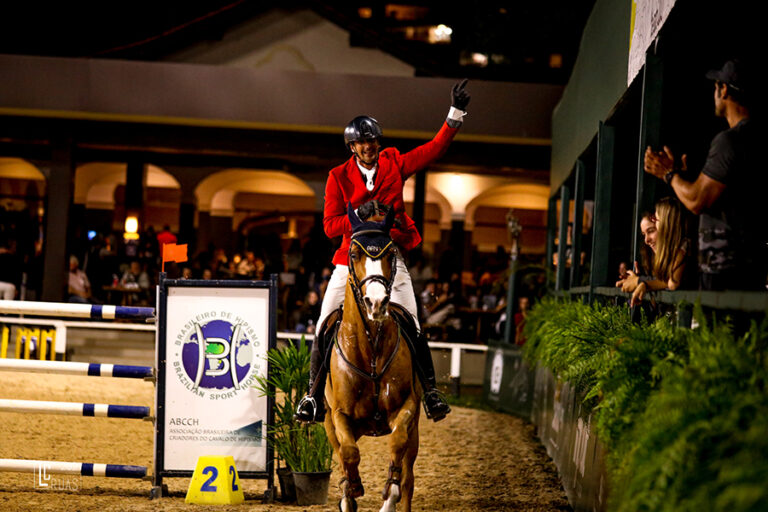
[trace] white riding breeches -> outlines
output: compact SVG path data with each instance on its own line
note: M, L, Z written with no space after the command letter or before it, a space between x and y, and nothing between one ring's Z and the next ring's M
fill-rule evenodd
M410 276L402 256L398 253L396 261L397 270L391 292L390 300L404 307L412 316L418 329L420 329L417 313L417 306ZM344 303L345 294L348 277L348 267L344 265L336 265L331 276L323 299L320 316L316 325L320 327L327 316Z

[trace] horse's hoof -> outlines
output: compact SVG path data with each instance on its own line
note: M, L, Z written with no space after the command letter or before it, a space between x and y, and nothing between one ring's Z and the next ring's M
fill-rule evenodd
M359 478L353 481L350 480L345 477L343 477L339 483L339 488L341 489L343 496L350 498L350 499L360 497L364 495L364 488L362 482Z
M338 505L340 512L357 512L357 504L355 499L351 497L341 499ZM343 503L348 500L348 504Z
M351 497L355 498L364 496L364 488L362 484L363 483L357 483L350 486L349 490Z

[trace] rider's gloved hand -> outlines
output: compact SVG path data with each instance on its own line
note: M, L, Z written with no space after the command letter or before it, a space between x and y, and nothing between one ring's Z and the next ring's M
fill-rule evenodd
M467 91L465 89L468 79L464 79L463 81L454 85L451 92L452 96L452 106L460 110L466 111L466 108L471 98Z
M451 93L452 105L447 118L447 124L452 128L457 128L461 126L463 118L466 114L466 108L471 98L469 94L465 89L468 79L464 79L464 80L455 84L452 89Z

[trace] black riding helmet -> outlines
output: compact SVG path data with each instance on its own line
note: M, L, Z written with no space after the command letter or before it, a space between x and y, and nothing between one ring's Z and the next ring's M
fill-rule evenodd
M355 142L374 139L380 139L382 136L382 130L376 119L369 116L358 116L351 121L346 127L344 131L344 136L345 144L348 148L350 143Z

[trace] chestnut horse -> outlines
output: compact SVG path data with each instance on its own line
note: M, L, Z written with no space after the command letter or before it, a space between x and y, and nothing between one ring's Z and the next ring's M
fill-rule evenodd
M343 475L340 484L343 495L338 507L343 512L353 512L358 509L355 499L365 493L358 470L360 455L357 441L362 435L376 436L389 434L390 466L383 493L384 502L380 512L394 512L399 501L404 497L402 511L410 512L414 486L413 466L418 452L419 440L420 390L413 373L409 348L389 310L389 297L396 273L397 248L388 234L394 220L391 209L382 223L380 215L365 222L361 221L350 205L348 213L353 230L349 253L349 273L342 317L331 358L325 396L329 408L325 421L325 429L341 464Z

